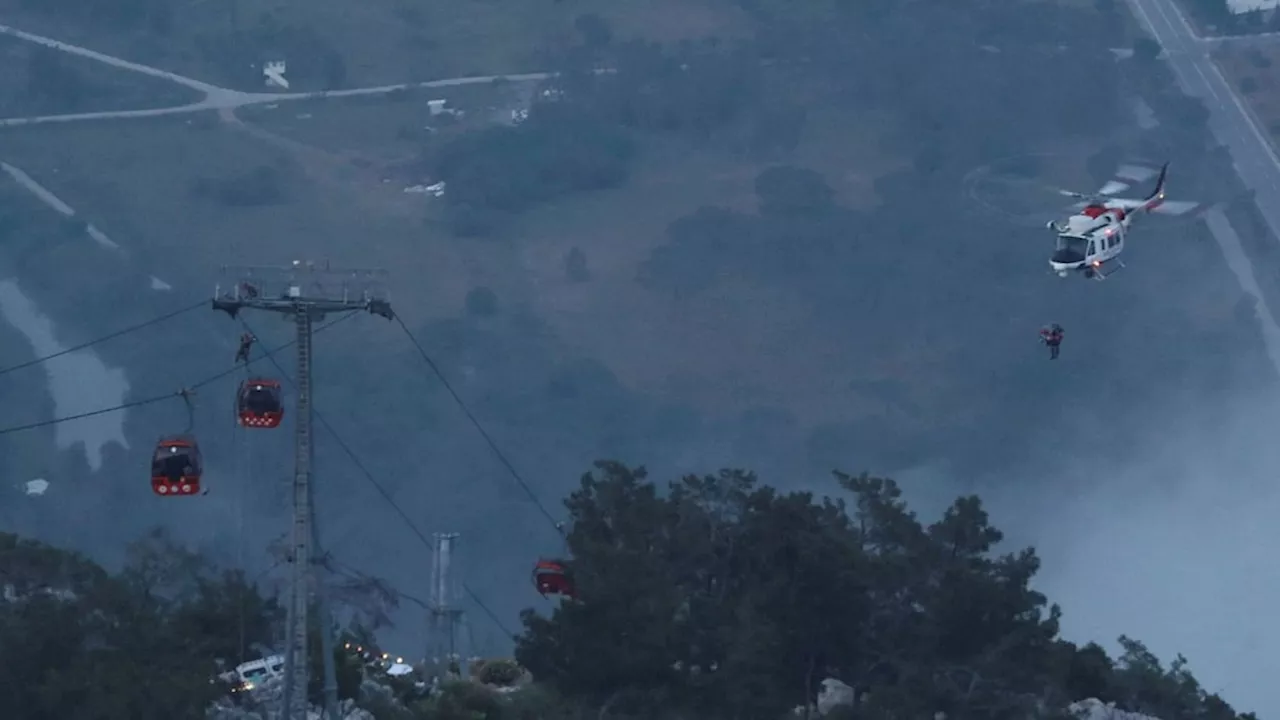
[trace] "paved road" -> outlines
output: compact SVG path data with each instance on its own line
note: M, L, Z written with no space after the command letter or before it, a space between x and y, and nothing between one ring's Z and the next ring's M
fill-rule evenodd
M535 82L550 78L553 74L540 72L509 75L473 76L322 92L291 93L245 92L224 88L168 71L138 63L0 24L0 35L6 35L105 64L117 68L172 82L202 93L205 97L193 103L165 108L79 113L0 119L0 128L52 123L166 116L216 110L221 119L242 128L248 128L235 115L235 110L246 106L300 100L377 95L416 88L436 88L489 83L499 79L515 82ZM64 216L75 216L75 211L19 168L0 162L0 169L46 204ZM123 252L122 248L90 224L86 232L98 243L113 250ZM152 276L152 289L168 290L171 286ZM272 142L281 142L284 138L272 138Z
M0 24L0 35L6 35L61 51L81 56L114 67L170 81L200 92L205 96L199 101L185 105L163 108L65 114L18 118L0 119L0 128L50 123L168 116L212 110L233 109L252 105L311 99L365 96L385 94L398 90L451 87L490 83L499 79L515 82L543 81L553 74L539 72L508 75L469 76L419 82L330 91L298 93L251 93L221 87L157 68L126 60Z
M1218 139L1230 152L1239 176L1246 185L1255 191L1257 204L1274 238L1280 239L1280 159L1250 109L1239 96L1209 54L1215 39L1198 37L1174 0L1129 0L1135 14L1164 49L1164 54L1184 92L1202 100L1210 112L1210 128ZM1280 329L1261 292L1254 267L1241 245L1239 238L1221 210L1215 208L1206 218L1209 229L1217 241L1242 288L1257 299L1263 338L1273 364L1280 372Z
M1259 206L1274 235L1280 239L1280 162L1264 130L1260 128L1253 115L1209 55L1212 44L1198 37L1173 0L1130 0L1136 15L1165 50L1166 57L1185 92L1203 100L1211 112L1210 125L1216 136L1230 151L1243 181L1257 193Z

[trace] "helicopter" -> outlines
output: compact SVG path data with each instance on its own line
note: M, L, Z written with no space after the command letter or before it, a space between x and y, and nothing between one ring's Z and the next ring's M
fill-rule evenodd
M1057 244L1048 264L1059 277L1065 277L1075 270L1087 278L1102 280L1125 266L1118 258L1123 251L1130 226L1138 213L1162 212L1166 214L1181 215L1197 207L1200 203L1165 201L1165 184L1168 166L1167 161L1159 170L1155 186L1151 193L1142 199L1129 199L1113 197L1117 193L1127 189L1131 186L1120 180L1111 180L1095 193L1088 194L1058 189L1059 194L1084 200L1071 208L1077 212L1061 223L1049 221L1047 227L1057 233ZM1138 182L1148 179L1158 172L1149 168L1125 165L1117 171L1117 177Z

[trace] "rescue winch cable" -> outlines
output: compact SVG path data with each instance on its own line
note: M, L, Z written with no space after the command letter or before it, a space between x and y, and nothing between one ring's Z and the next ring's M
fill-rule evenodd
M58 352L1 369L0 375L4 375L15 371L43 363L56 358L97 345L106 341L132 333L163 322L199 308L208 307L208 300L203 300L198 303L176 310L144 322L136 324Z

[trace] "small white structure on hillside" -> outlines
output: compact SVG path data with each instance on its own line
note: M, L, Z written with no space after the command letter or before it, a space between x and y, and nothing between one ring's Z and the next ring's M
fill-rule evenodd
M454 107L450 106L448 99L434 99L426 101L431 118L442 115L461 116L465 113Z
M421 184L404 187L403 192L409 194L428 194L434 197L442 197L445 193L446 182L442 181L429 185Z
M265 80L265 84L269 87L277 87L285 89L289 89L289 83L284 76L286 71L286 62L282 60L266 62L263 67L263 73Z

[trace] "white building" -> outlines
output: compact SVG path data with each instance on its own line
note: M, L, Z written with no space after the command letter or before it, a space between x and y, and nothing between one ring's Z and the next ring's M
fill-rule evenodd
M263 67L263 73L266 86L285 89L289 89L289 82L285 77L286 67L286 62L282 60L266 62Z

